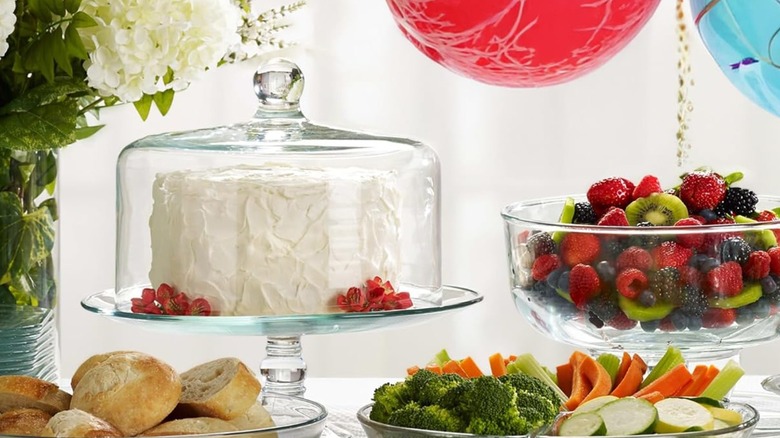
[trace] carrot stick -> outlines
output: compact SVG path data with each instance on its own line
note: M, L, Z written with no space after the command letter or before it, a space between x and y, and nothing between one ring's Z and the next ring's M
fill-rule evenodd
M688 396L697 396L701 394L704 390L712 381L716 377L719 372L719 369L713 365L709 365L705 373L699 377L698 381L691 384L681 395Z
M638 361L639 364L643 373L647 372L648 367L644 360L637 354L632 355L632 360Z
M657 403L657 402L662 400L665 398L663 394L661 392L657 391L653 391L653 392L648 393L638 398L640 398L646 400L653 404Z
M573 367L570 363L566 363L558 366L556 368L557 383L560 389L568 396L570 396L572 388L573 371Z
M628 353L624 351L622 357L621 361L615 381L613 386L613 390L621 381L626 374L631 363L631 357Z
M583 374L581 373L580 366L586 354L576 351L572 353L569 359L569 363L572 367L572 388L568 400L563 404L570 410L574 410L590 391L592 387Z
M625 375L618 385L613 390L610 394L619 397L627 397L639 390L644 377L643 362L636 360L632 360L628 369Z
M416 374L420 369L419 366L415 365L414 366L408 367L407 370L407 375L411 376L412 375Z
M508 364L516 361L517 360L517 356L515 355L510 355L510 356L504 359L505 363L505 365L509 365Z
M457 374L464 378L468 377L465 371L464 371L457 360L451 360L442 365L442 373L447 374Z
M701 364L700 365L696 365L692 374L692 379L689 383L682 387L675 394L675 396L684 396L688 390L693 385L697 383L702 377L706 372L709 366Z
M437 364L429 364L425 366L425 369L430 371L436 374L442 374L443 372L441 366L440 366Z
M592 387L591 391L588 394L580 403L584 403L592 399L609 394L612 388L612 381L611 377L605 368L593 358L589 356L586 356L581 363L580 367L581 371L590 383Z
M507 363L503 357L500 353L496 353L491 355L488 359L491 370L491 374L495 377L501 377L507 373L507 368L506 370Z
M467 377L471 378L483 376L482 372L472 357L468 356L460 361L460 366L467 376Z
M690 372L684 364L679 364L645 387L634 393L634 397L638 398L651 392L658 391L666 397L672 396L674 394L683 386L693 379Z

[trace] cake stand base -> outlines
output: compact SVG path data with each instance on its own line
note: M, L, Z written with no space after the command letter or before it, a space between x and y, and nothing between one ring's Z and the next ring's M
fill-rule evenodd
M302 350L300 336L275 336L267 338L266 349L267 357L260 363L260 373L264 380L263 393L272 393L296 396L303 396L305 389L304 383L306 372L306 365L301 354Z

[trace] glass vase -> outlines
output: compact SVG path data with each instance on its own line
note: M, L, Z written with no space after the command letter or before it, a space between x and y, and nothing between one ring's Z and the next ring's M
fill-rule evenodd
M57 153L51 150L27 151L0 149L0 375L28 375L51 381L58 379L59 351L57 327L58 278L57 249L57 235L58 219L56 193L57 169Z

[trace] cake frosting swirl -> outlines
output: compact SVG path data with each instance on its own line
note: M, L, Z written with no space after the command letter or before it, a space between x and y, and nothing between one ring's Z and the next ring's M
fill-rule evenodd
M153 209L150 219L152 258L150 278L154 288L165 282L192 296L205 297L221 315L308 314L338 311L335 298L352 286L358 286L376 275L395 282L399 271L400 243L400 198L396 172L353 168L304 168L268 165L263 167L243 166L191 171L180 171L158 174L153 185Z

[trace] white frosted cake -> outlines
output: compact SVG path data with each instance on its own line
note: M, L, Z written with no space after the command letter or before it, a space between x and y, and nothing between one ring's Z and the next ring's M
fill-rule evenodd
M339 311L336 305L337 296L375 276L395 282L399 268L400 245L399 232L400 199L395 172L349 168L307 169L284 166L253 167L242 166L198 171L179 171L157 175L153 189L153 210L150 220L152 251L151 281L154 287L166 282L191 297L205 297L221 315L311 314Z

